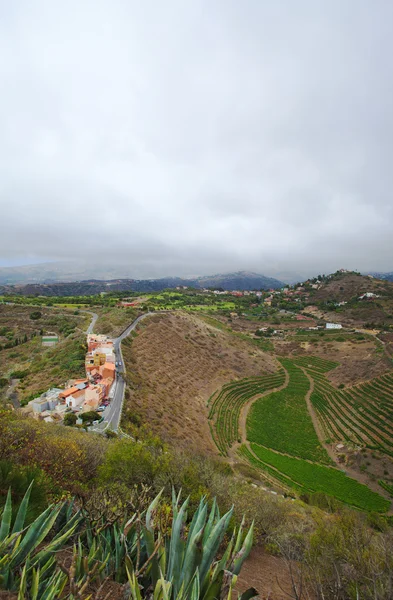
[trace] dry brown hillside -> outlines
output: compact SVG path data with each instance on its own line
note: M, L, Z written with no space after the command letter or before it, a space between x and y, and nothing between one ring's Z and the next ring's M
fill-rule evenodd
M336 362L340 365L327 374L327 378L336 386L340 384L350 385L366 381L392 370L391 362L384 354L378 351L378 347L372 339L368 338L361 340L351 339L339 342L333 339L317 338L316 342L296 342L296 340L286 341L278 341L274 343L276 352L281 355L294 357L301 356L315 356Z
M189 447L194 447L196 451L215 452L215 447L212 442L207 419L207 401L211 394L224 383L234 379L275 371L278 365L273 357L234 335L212 327L196 316L178 313L157 315L143 322L140 327L138 335L133 339L128 338L123 344L123 353L127 368L127 380L131 391L127 400L125 420L136 413L157 433L169 442Z
M385 294L393 295L393 283L388 281L376 279L372 277L352 274L344 274L335 277L321 286L321 288L315 291L312 297L317 301L324 300L347 301L356 296L359 296L367 292L384 295Z

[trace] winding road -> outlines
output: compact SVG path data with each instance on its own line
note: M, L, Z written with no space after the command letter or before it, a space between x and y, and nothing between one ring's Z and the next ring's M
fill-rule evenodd
M121 349L121 342L136 328L140 321L154 313L148 312L141 315L134 320L121 335L114 340L115 359L117 364L121 363L121 366L118 366L116 372L115 389L112 401L102 414L104 418L105 425L103 429L109 428L116 432L118 431L124 399L125 389L125 381L122 375L126 372Z

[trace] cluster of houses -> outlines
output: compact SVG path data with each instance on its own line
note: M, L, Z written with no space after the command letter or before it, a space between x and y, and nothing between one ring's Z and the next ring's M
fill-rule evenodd
M87 338L88 349L85 359L86 378L71 380L65 389L53 388L29 402L26 410L36 418L50 422L58 422L62 421L66 413L72 411L76 413L96 410L108 402L113 392L116 374L115 354L113 341L109 339L104 335L89 334Z

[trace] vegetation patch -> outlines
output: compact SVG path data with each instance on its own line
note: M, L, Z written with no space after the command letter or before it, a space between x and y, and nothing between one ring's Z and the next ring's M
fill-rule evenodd
M211 432L215 443L222 454L226 455L229 449L236 441L240 439L239 426L239 419L241 410L244 405L253 398L269 390L283 385L285 378L285 373L282 368L276 373L264 376L244 379L240 381L229 383L223 386L220 392L216 392L209 401L210 406L209 419L211 422Z
M289 382L287 387L282 390L257 399L251 408L247 421L247 438L250 442L254 442L281 452L307 459L327 464L331 461L325 449L321 446L308 411L305 397L310 387L309 380L302 370L291 361L287 359L280 359L282 364L289 374Z
M252 443L251 449L263 466L269 467L271 471L277 469L276 475L284 474L285 482L292 487L299 488L299 486L305 490L313 492L320 492L332 496L345 503L367 511L382 512L389 510L390 502L364 485L349 477L338 469L312 463L303 460L282 455L256 444Z

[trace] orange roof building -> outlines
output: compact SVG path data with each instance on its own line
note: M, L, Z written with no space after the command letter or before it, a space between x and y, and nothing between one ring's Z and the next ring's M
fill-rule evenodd
M115 366L113 363L105 362L105 364L99 368L100 374L102 375L103 379L109 379L113 382L115 378Z
M60 393L59 394L59 398L64 399L65 399L79 391L78 387L74 386L67 389Z

